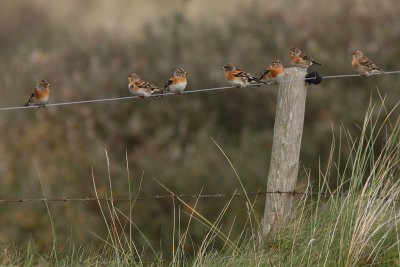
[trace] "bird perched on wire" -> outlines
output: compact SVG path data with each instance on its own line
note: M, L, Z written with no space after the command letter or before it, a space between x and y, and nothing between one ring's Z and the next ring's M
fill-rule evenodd
M178 95L185 90L185 89L187 85L187 77L188 73L182 68L177 68L174 72L172 77L168 79L168 80L164 86L164 88L163 92L165 91L169 91L174 93Z
M49 82L45 80L41 80L36 86L31 95L31 96L25 106L34 106L45 107L45 106L48 101L50 94L50 84Z
M376 65L368 58L364 56L363 57L363 52L359 50L354 50L352 53L352 67L362 76L368 76L372 74L378 74L383 73L385 72Z
M155 93L159 93L160 91L159 87L158 87L143 80L135 73L128 75L128 87L131 94L142 98L144 97L148 97L153 94Z
M274 83L276 84L280 82L283 78L284 74L284 68L280 60L278 59L274 59L271 64L272 65L267 66L265 71L260 78L260 80L266 82L270 84Z
M256 77L250 74L239 69L235 66L234 65L229 63L224 66L223 65L224 74L226 79L229 83L238 87L245 87L251 85L255 86L253 87L260 86L261 83L266 83L262 81L261 81Z
M312 65L320 65L321 67L321 64L317 62L310 57L308 56L304 53L298 48L296 47L294 47L289 50L289 54L291 58L291 65L298 67L305 68L307 68Z

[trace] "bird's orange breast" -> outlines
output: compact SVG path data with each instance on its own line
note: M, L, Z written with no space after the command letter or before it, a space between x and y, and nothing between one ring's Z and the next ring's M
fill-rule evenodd
M240 71L238 70L233 70L228 72L227 73L226 71L225 76L227 80L231 81L236 79L236 75L240 73Z
M283 73L284 69L283 67L275 67L277 68L272 68L271 71L271 76L275 78L276 76L282 73Z
M172 77L171 78L172 84L176 84L180 83L187 82L187 79L183 77L178 77L174 76Z
M357 66L359 62L358 61L357 59L353 57L352 60L352 66L355 67Z
M296 64L300 64L302 62L302 58L299 56L292 56L291 60Z
M232 72L225 72L225 78L230 81L231 80L233 80L233 76Z
M35 89L34 92L35 97L38 99L48 98L49 96L49 89L42 89L44 90Z

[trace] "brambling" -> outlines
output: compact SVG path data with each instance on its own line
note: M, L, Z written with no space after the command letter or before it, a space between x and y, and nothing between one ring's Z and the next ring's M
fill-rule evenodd
M34 106L45 107L45 106L48 101L50 94L50 84L49 82L45 80L41 80L36 86L31 95L31 96L25 106Z
M261 81L264 81L271 84L274 83L276 84L280 82L278 81L281 81L284 75L284 68L280 60L278 59L274 59L271 64L271 65L267 66L265 71L260 78Z
M161 91L158 87L143 80L135 73L128 75L128 87L131 94L142 98L144 97L148 97L154 93L157 93Z
M226 80L231 84L236 86L239 87L245 87L251 85L256 86L260 86L260 83L266 83L264 82L259 80L259 79L252 75L239 69L230 63L223 66L223 68Z
M289 50L289 54L291 58L291 65L298 67L305 68L307 68L312 65L320 65L321 67L321 64L315 61L310 57L308 56L299 49L297 47L293 47L293 48Z
M164 86L164 90L172 92L178 95L185 90L187 83L187 77L188 73L182 68L177 68L174 72L172 77L168 80Z
M363 57L363 52L359 50L354 50L352 53L352 67L362 76L369 76L372 74L384 73L385 72L376 65L368 58L364 56Z

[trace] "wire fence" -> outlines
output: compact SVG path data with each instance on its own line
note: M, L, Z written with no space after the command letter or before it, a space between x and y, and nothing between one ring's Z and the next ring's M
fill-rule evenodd
M99 103L103 102L120 101L133 99L140 98L139 96L127 96L125 97L108 98L85 100L63 102L46 104L46 107L52 107L73 105L84 104ZM231 89L238 88L235 86L226 86L222 87L218 87L199 89L184 91L180 94L186 94L201 93L213 91L218 91ZM15 106L13 107L6 107L0 108L0 112L7 111L19 110L28 109L35 109L39 106ZM339 75L333 75L323 76L322 79L333 79L355 77L362 77L358 74L341 74ZM395 71L389 71L382 73L372 73L371 76L380 75L387 75L400 74L400 69ZM166 92L161 94L153 94L148 97L156 97L176 95L172 92ZM315 79L315 77L312 77L310 78L299 79L285 80L279 82L281 83L297 81L310 80ZM274 84L262 84L254 84L250 85L251 87L258 86L270 86Z
M302 192L292 191L288 192L282 191L256 191L258 192L240 193L216 194L172 194L148 196L140 196L132 198L126 197L103 197L99 198L93 197L82 197L76 198L72 197L54 198L24 198L0 199L0 204L13 203L29 203L52 202L96 202L100 201L123 202L135 201L156 200L168 198L184 198L205 199L226 198L230 198L248 196L255 196L271 194L280 194L303 195L329 197L338 196L347 196L350 194L342 193L316 192ZM128 96L124 97L109 98L86 100L55 103L46 104L46 107L51 107L95 103L126 100L141 98L138 96ZM238 88L235 86L225 86L223 87L219 87L184 91L180 94L190 94L224 90ZM324 79L331 79L355 77L362 77L358 74L343 74L339 75L330 75L321 77ZM17 106L13 107L8 107L0 108L0 112L7 111L27 109L38 108L37 106ZM400 70L390 71L382 73L372 73L371 75L385 75L400 74ZM173 92L165 92L167 93L149 95L149 97L157 97L175 95ZM279 82L281 83L315 79L315 77L291 80L285 80ZM273 84L252 84L251 87L258 86L268 86ZM395 199L396 202L400 202L400 199Z
M309 192L287 191L258 191L254 192L250 192L246 193L241 192L220 194L171 194L147 196L127 197L85 197L75 198L71 197L57 198L26 198L4 199L0 199L0 204L15 203L33 203L54 202L58 203L79 202L124 202L141 201L158 200L171 198L192 199L211 199L234 198L265 195L270 194L277 194L279 195L286 194L294 196L296 195L309 196L319 196L324 198L333 197L358 196L361 196L361 194L351 194L342 192L338 193L322 192ZM387 196L385 197L377 197L375 198L390 200ZM396 202L400 202L400 199L392 199Z

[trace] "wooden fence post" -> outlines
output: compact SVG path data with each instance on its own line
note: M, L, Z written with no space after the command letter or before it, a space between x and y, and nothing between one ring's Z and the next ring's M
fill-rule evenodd
M292 82L284 82L279 84L279 90L275 120L273 140L271 160L267 184L267 190L271 192L291 192L295 190L299 166L299 158L303 128L307 88L304 79L307 73L306 69L294 67L285 69L285 75L283 80L289 80ZM275 236L276 231L290 212L293 200L292 194L266 194L265 210L263 222L263 231L264 237L270 238Z

